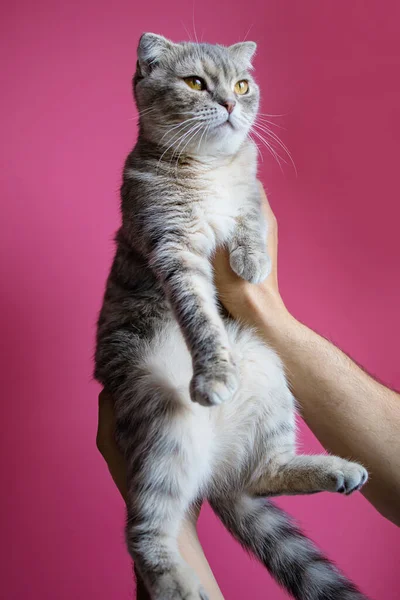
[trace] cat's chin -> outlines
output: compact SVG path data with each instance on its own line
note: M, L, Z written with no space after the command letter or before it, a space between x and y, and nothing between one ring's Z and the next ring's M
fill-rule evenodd
M212 145L216 145L222 149L231 150L232 146L240 146L247 136L248 132L242 130L244 129L230 120L227 120L222 123L214 127L209 136L209 143Z
M213 138L221 139L221 134L226 140L232 135L237 136L235 135L240 135L240 130L231 120L227 120L221 123L220 123L213 126L209 133L209 137Z
M236 127L234 125L231 121L224 121L226 122L222 124L221 127L222 128L228 131L230 130L232 131L236 131Z
M217 142L209 142L206 147L205 147L197 153L199 157L229 157L235 155L239 150L242 146L245 141L246 137L238 136L227 136L225 140Z
M226 119L220 123L219 123L214 126L214 129L219 129L226 126L230 127L234 129L234 126L231 120L230 119Z

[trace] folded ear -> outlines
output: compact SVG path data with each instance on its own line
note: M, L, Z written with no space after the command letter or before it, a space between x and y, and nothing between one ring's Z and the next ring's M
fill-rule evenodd
M251 61L252 58L255 53L257 46L256 42L248 41L233 44L228 48L235 60L243 64L248 68L252 68Z
M172 49L175 45L175 44L164 37L153 33L144 33L140 38L137 51L138 59L138 65L142 76L147 75L160 59L165 52Z

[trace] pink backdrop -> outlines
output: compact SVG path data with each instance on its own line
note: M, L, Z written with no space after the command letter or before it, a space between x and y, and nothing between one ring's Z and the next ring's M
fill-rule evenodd
M123 505L95 448L98 386L91 381L94 325L113 248L111 238L118 224L118 192L122 162L137 134L130 85L138 36L148 29L180 40L192 29L192 3L81 0L77 2L17 0L4 6L0 21L3 48L0 53L2 142L0 171L2 211L0 246L1 250L2 430L2 596L8 600L131 599L133 587L123 541ZM397 1L347 0L324 1L257 0L238 2L203 0L195 5L196 34L211 42L231 43L244 38L251 25L249 37L258 41L257 73L263 92L263 112L281 114L282 137L291 150L299 173L286 166L283 174L266 152L261 172L280 223L280 273L283 296L295 315L334 341L389 385L400 387L398 342L400 338L399 216L400 84L400 5ZM281 501L324 549L376 600L399 599L399 531L377 514L359 494L349 499L325 495ZM285 598L261 567L250 561L206 509L200 521L201 538L227 600ZM320 449L312 436L303 429L304 448L309 452Z

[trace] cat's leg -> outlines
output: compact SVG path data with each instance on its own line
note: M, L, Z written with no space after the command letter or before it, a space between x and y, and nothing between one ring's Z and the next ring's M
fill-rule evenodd
M210 504L225 526L237 540L265 566L278 582L297 600L367 600L353 584L340 572L296 526L289 517L269 500L257 495L296 493L306 493L321 490L321 486L327 486L326 473L347 473L348 462L334 457L303 457L317 459L311 469L311 477L307 479L304 472L297 468L303 458L295 456L295 424L294 399L287 385L282 365L277 355L250 332L228 323L227 327L241 376L241 386L232 403L227 403L219 408L224 417L224 435L228 437L223 446L225 453L218 464L219 474L209 494ZM280 476L279 471L292 463L294 468L286 479ZM318 478L316 474L321 468L324 476Z
M309 456L305 455L295 455L289 460L283 463L278 460L271 460L265 469L264 473L251 489L251 493L264 496L281 495L309 494L324 491L338 492L348 495L358 490L366 483L368 476L366 469L357 463L346 460L336 456L324 455Z
M142 502L134 497L135 493L132 488L132 495L128 495L127 514L126 539L129 552L144 582L152 600L207 600L207 595L196 575L192 569L183 559L180 554L177 541L178 533L189 506L188 499L180 490L180 499L172 498L170 494L145 494ZM171 488L171 479L167 476L163 476L162 484ZM137 478L130 479L130 486L137 487Z
M273 351L246 330L239 330L235 336L235 327L229 324L227 328L232 341L232 346L241 376L241 384L237 400L233 400L232 407L225 405L221 408L228 416L227 421L234 425L228 447L235 446L235 460L231 465L231 469L237 469L240 464L239 458L245 449L248 455L242 462L247 465L253 464L249 474L244 473L247 487L250 493L266 496L315 493L322 491L330 491L348 494L359 489L367 481L367 471L360 465L335 456L325 455L314 456L296 455L296 442L294 398L289 389L280 360Z
M202 468L196 459L196 454L190 446L190 427L183 416L170 414L169 418L154 416L152 425L142 423L141 427L151 429L147 434L137 431L140 419L132 415L131 423L136 430L135 434L130 436L132 443L125 445L125 454L128 465L128 484L126 538L129 552L150 593L152 600L206 600L207 596L194 572L186 563L180 555L177 539L183 521L190 507L201 493ZM171 398L167 391L163 399L163 392L158 389L159 400L164 401L164 409L174 411L176 407L171 406Z
M172 307L191 354L193 363L193 377L190 384L190 391L192 400L204 406L218 405L230 398L237 388L237 376L226 331L217 307L212 267L205 251L201 252L195 245L190 236L181 233L175 236L170 235L168 239L160 239L155 244L149 259L151 265L161 282ZM199 235L200 239L206 236Z
M267 251L266 243L267 229L267 224L261 209L260 196L260 192L256 182L249 192L249 196L244 203L241 213L237 219L235 231L233 236L229 244L230 264L235 273L244 279L252 283L260 283L267 277L271 269L271 263Z
M190 506L200 497L207 486L210 470L210 456L212 439L208 410L191 402L188 391L188 385L192 372L191 361L186 345L176 325L172 325L153 340L150 347L144 348L140 365L132 366L125 376L125 384L120 387L116 405L116 434L127 461L128 486L126 538L129 552L153 600L205 600L206 596L195 574L182 558L179 551L177 540L180 528Z
M267 421L264 433L263 443L265 451L263 463L257 473L257 479L253 480L249 490L251 494L266 496L308 494L327 491L349 494L361 488L367 480L368 474L364 467L358 464L336 456L328 455L296 455L296 439L294 413L294 408L290 409L292 395L283 377L280 386L276 386L272 393L273 401L283 409L280 413L276 410L274 422Z

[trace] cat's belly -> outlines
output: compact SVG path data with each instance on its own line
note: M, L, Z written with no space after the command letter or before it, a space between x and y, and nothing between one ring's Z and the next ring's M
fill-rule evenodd
M292 423L294 416L293 398L287 386L281 362L275 352L261 341L251 330L242 328L230 320L225 321L232 352L238 369L239 388L232 398L219 406L211 407L200 406L191 400L189 392L190 381L193 375L192 360L181 332L175 321L166 321L143 354L141 367L150 374L158 384L170 390L177 390L177 400L185 409L177 418L179 430L186 427L192 420L195 428L200 427L205 431L216 455L232 462L243 459L250 453L255 442L275 428L276 424L286 420Z
M147 389L153 385L158 391L164 388L176 405L168 423L169 437L184 449L185 460L196 466L196 472L202 492L206 497L212 490L236 488L256 480L262 473L274 449L277 438L276 432L285 427L289 428L288 438L290 448L294 442L294 406L292 396L286 384L285 377L280 361L276 354L249 330L242 329L230 321L226 322L227 331L238 372L240 385L234 396L220 406L205 407L193 402L190 396L189 387L193 372L191 357L179 328L173 320L164 324L142 354L140 369L141 377L134 380L139 387L145 383ZM158 392L151 402L165 402L165 397ZM144 395L136 388L133 395L137 399ZM147 377L143 380L143 373L148 373Z

